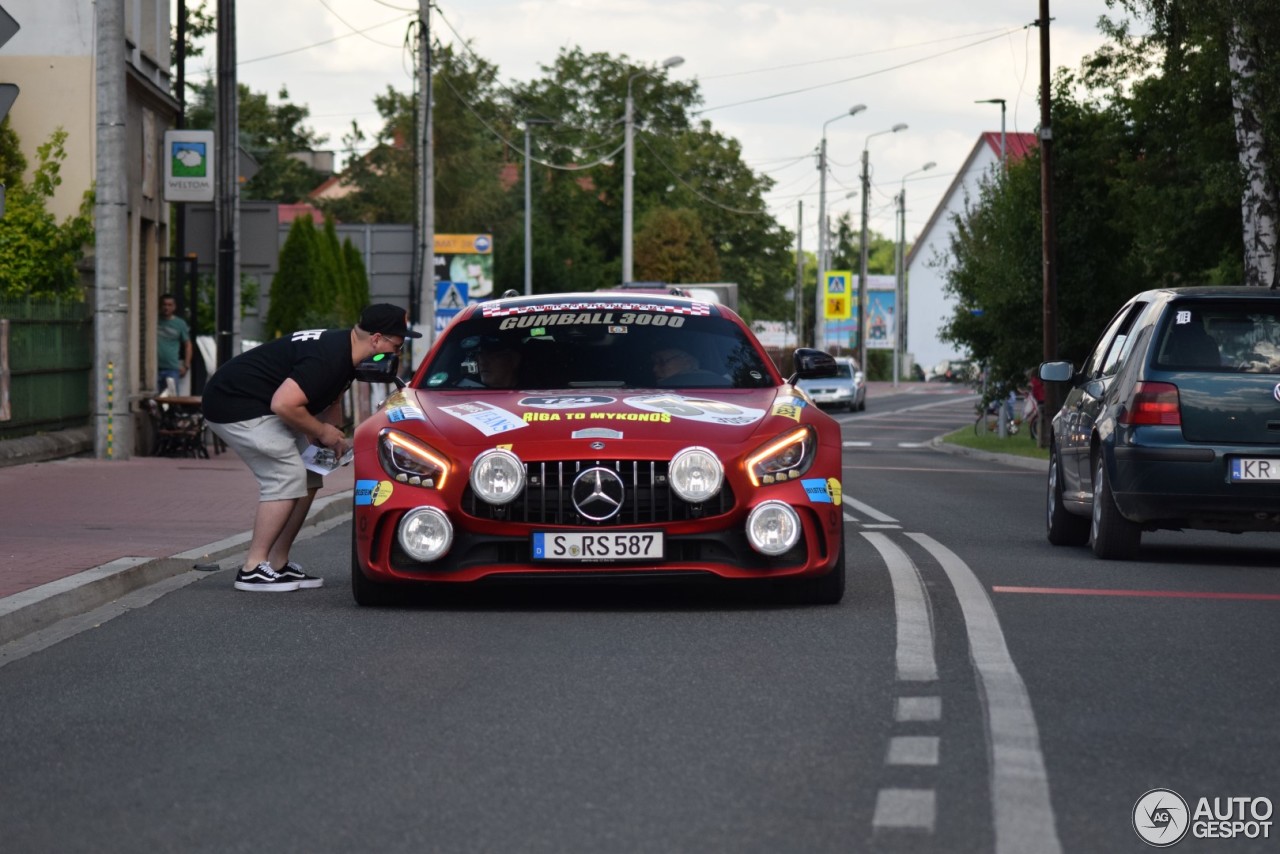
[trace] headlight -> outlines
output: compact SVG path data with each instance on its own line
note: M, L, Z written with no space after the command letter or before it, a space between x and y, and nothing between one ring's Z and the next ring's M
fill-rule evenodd
M515 499L523 490L525 479L524 465L516 455L508 450L495 448L485 451L478 455L471 469L470 484L476 495L486 502L495 505L503 505Z
M442 490L449 471L449 465L447 459L425 443L406 434L392 429L384 429L379 436L378 445L379 460L384 470L398 482Z
M790 550L798 541L802 530L797 512L789 505L780 501L766 501L753 509L747 518L746 531L751 546L761 553L772 556L780 555Z
M432 507L422 507L411 511L404 516L399 524L398 537L399 543L408 555L419 561L434 561L446 553L451 546L453 535L452 526L445 514L439 509Z
M754 486L771 484L801 477L811 467L816 453L816 436L811 426L804 425L791 430L767 444L746 458L747 472Z
M682 450L674 456L669 467L669 476L672 488L679 497L689 503L701 503L716 495L720 490L723 480L723 466L712 450L703 447L694 446Z

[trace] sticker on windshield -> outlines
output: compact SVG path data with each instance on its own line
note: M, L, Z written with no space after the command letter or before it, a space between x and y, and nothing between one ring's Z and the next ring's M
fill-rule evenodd
M588 312L587 317L595 316L589 312L602 312L606 315L622 312L640 311L671 315L704 316L711 316L711 305L707 303L674 304L647 303L643 302L583 301L581 302L563 302L551 304L508 306L484 306L481 311L483 317L507 317L519 315L541 314L549 312ZM555 320L550 323L538 323L526 325L554 325L567 322L562 320ZM583 320L578 322L588 323L605 321Z
M473 402L440 407L439 411L468 423L488 437L527 426L522 418L504 409L483 402Z
M652 412L663 413L673 417L707 423L737 426L753 424L762 419L766 414L764 410L739 406L725 401L691 397L668 393L628 397L624 400L630 406Z

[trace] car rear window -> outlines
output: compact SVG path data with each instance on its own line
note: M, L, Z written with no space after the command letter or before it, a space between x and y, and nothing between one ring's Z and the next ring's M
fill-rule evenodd
M760 388L775 385L777 381L766 364L767 357L738 325L726 318L673 311L670 306L603 302L585 306L523 306L514 311L495 306L451 327L419 383L426 388L484 388L479 369L480 353L498 348L514 350L518 355L517 386L522 389L623 388ZM685 372L660 378L655 372L655 363L677 352Z
M1166 369L1280 374L1280 299L1255 302L1231 301L1188 301L1172 303L1168 309L1156 350L1155 366Z

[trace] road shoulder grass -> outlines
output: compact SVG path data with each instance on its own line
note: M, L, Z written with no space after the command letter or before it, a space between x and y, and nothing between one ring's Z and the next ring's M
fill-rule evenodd
M1048 461L1049 457L1048 449L1039 447L1030 437L1029 433L1021 432L1003 439L994 434L976 435L973 428L969 426L953 432L942 437L942 441L950 444L983 452L1009 454Z

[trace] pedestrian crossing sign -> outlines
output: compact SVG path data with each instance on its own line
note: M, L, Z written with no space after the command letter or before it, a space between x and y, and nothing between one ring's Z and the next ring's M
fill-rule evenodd
M456 311L466 307L468 298L466 282L437 282L437 309L452 310Z
M846 320L851 318L852 302L852 271L825 271L824 276L824 318L828 320Z

